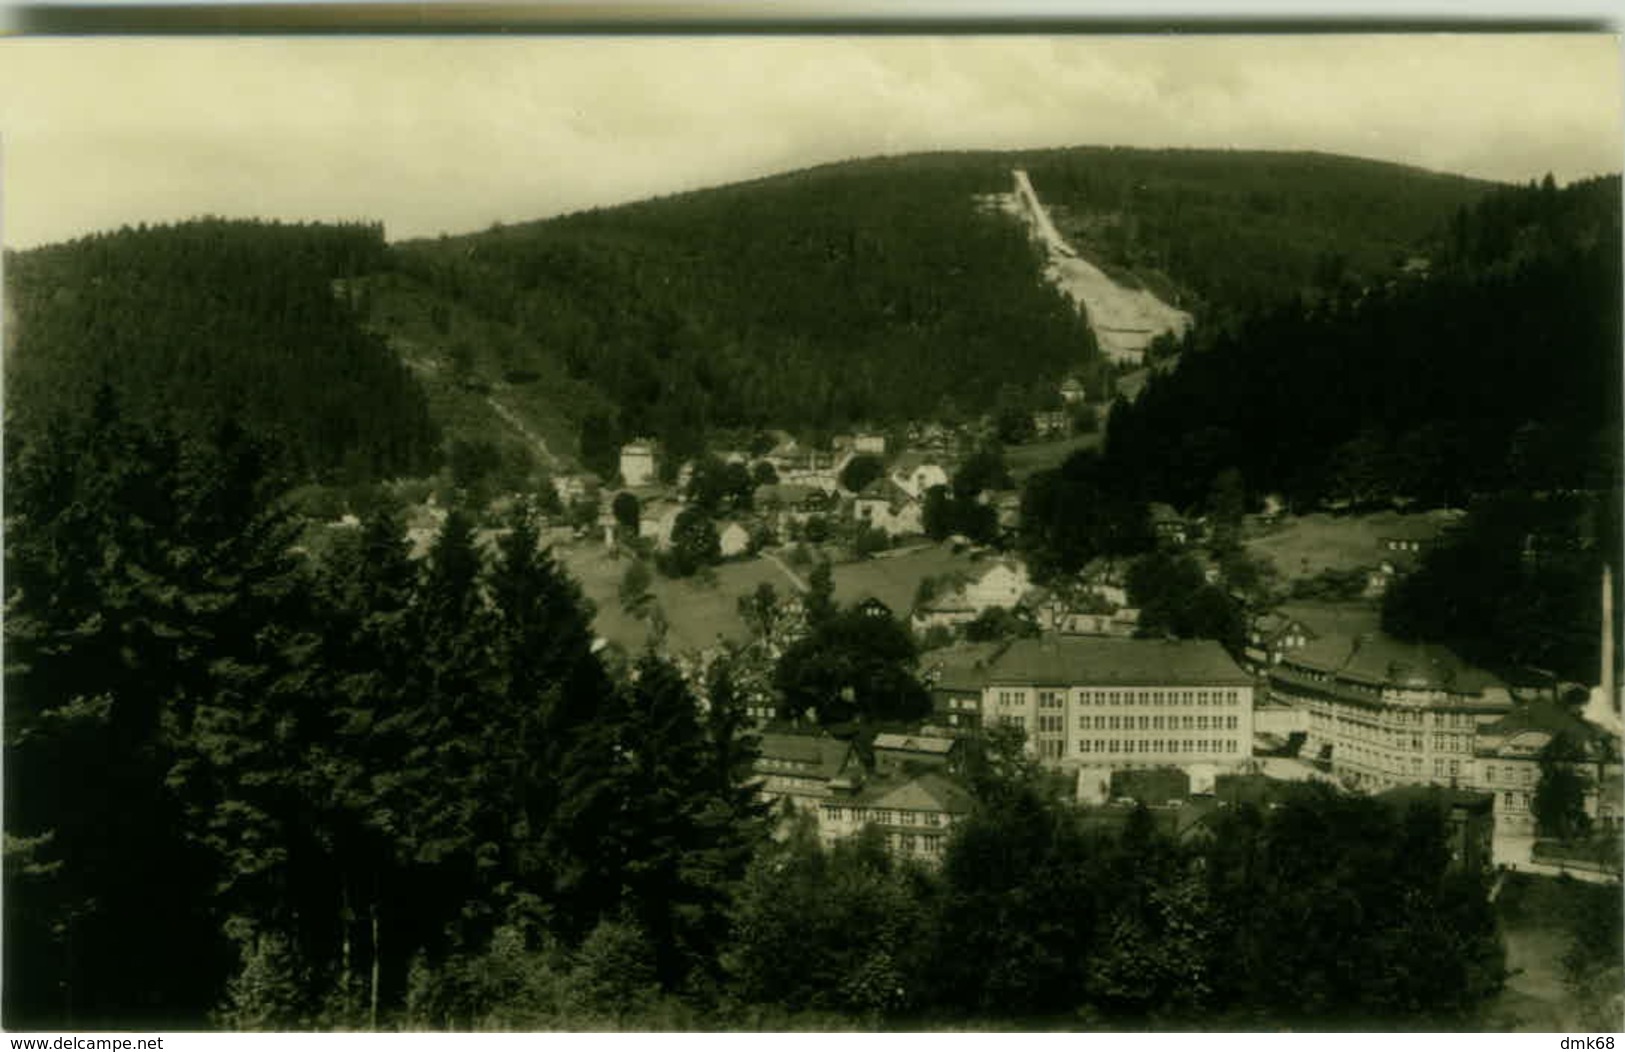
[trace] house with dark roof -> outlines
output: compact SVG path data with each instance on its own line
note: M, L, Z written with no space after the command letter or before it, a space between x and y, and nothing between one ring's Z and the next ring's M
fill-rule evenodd
M1253 671L1260 672L1277 663L1285 653L1303 646L1319 636L1304 621L1283 611L1270 611L1254 617L1248 627L1247 641L1242 658Z
M1151 531L1160 543L1180 548L1189 542L1191 532L1187 520L1170 505L1163 503L1152 503L1147 512Z
M862 772L851 742L839 740L830 736L766 732L760 735L758 757L754 765L758 793L769 802L787 801L798 808L808 809L839 791L855 786L861 779Z
M971 729L980 726L982 694L987 682L989 665L1009 644L1002 642L962 643L926 653L921 662L921 680L931 694L935 718L950 728Z
M1232 766L1245 762L1252 755L1254 682L1216 642L1084 637L1053 637L1016 640L988 667L980 713L983 723L1006 722L1026 730L1030 749L1045 763L1066 767L1141 768L1202 763Z
M920 773L928 769L937 769L953 774L958 770L963 751L963 740L951 733L928 733L923 729L913 733L880 733L875 736L872 747L876 770L884 771L899 771Z

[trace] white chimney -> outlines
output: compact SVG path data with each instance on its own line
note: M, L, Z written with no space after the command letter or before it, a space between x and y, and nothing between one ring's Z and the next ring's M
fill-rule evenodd
M1591 694L1582 714L1584 719L1616 735L1625 732L1625 722L1621 719L1615 667L1613 592L1611 569L1605 562L1602 579L1602 608L1600 684Z
M1613 591L1611 568L1606 562L1603 567L1602 588L1602 627L1600 679L1604 697L1610 709L1617 714L1619 710L1619 699L1616 682L1615 665Z

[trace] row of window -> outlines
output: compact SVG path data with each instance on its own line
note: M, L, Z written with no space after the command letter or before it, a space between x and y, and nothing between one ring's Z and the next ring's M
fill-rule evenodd
M1092 716L1084 715L1079 717L1079 730L1218 730L1223 729L1234 730L1238 728L1239 717L1235 716L1127 716Z
M813 765L804 762L763 756L758 759L758 766L764 770L795 771L808 771Z
M1359 720L1315 712L1310 712L1310 725L1322 734L1333 735L1350 742L1368 742L1394 749L1408 749L1418 752L1423 750L1425 736L1418 734L1406 734ZM1442 733L1432 734L1432 752L1472 753L1474 738L1470 735Z
M1234 739L1197 740L1179 739L1132 739L1128 740L1106 739L1081 739L1078 743L1078 754L1113 754L1154 753L1175 755L1182 754L1235 754L1239 752L1239 743ZM1050 745L1064 746L1064 740L1044 743ZM1065 752L1057 752L1055 756L1062 756Z
M899 852L911 855L921 854L932 857L940 856L944 849L944 839L940 836L917 836L913 834L890 834L888 838L888 846L894 852Z
M1409 707L1384 707L1373 713L1355 706L1354 711L1382 726L1426 726L1438 730L1470 731L1476 728L1477 722L1473 713L1456 711L1441 712ZM1315 714L1335 715L1348 715L1343 710L1351 707L1324 699L1309 699L1308 706L1312 719Z
M822 808L823 817L830 822L839 823L849 820L858 824L869 822L882 825L921 826L934 829L944 824L945 816L938 812L919 812L903 810L874 809L858 806L847 807L834 804L825 804Z
M1099 707L1140 705L1163 706L1237 706L1240 702L1241 694L1240 690L1079 690L1076 700L1078 705ZM996 705L1005 708L1024 707L1027 702L1027 692L1023 690L1001 690L996 692ZM1065 691L1041 690L1036 693L1039 709L1060 709L1065 707Z
M1078 696L1078 704L1084 706L1152 705L1189 706L1205 706L1209 705L1232 706L1239 704L1240 690L1140 690L1134 691L1082 690Z

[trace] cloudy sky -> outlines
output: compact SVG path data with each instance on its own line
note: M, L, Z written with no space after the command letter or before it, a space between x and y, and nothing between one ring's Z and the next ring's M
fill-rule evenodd
M381 218L392 238L456 232L853 157L924 150L1098 144L1305 149L1347 153L1498 179L1524 181L1551 171L1562 181L1621 169L1621 43L1611 35L1291 37L956 37L59 39L0 39L0 119L4 238L11 247L26 247L130 223L212 214L299 219Z

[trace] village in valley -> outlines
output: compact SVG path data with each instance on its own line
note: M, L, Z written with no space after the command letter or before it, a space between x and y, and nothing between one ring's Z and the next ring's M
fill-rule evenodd
M1610 646L1594 682L1506 681L1435 644L1401 643L1380 630L1381 595L1459 522L1460 512L1383 513L1341 527L1323 515L1296 520L1273 506L1236 523L1243 547L1307 553L1285 571L1278 604L1258 607L1237 591L1247 616L1244 647L1232 653L1215 641L1146 638L1127 588L1128 560L1102 557L1070 578L1035 585L1020 555L1006 550L1019 528L1020 494L1008 476L977 490L960 482L964 461L996 439L995 420L968 426L921 425L835 436L826 449L807 449L785 432L761 434L754 448L723 449L670 470L656 441L642 439L621 447L618 477L564 472L551 480L563 517L546 536L597 606L600 643L628 656L649 645L678 659L697 687L715 656L734 653L753 669L748 710L760 729L759 788L765 798L813 817L829 842L873 824L900 855L935 860L954 821L968 813L972 799L957 777L967 739L986 726L1016 727L1031 755L1064 781L1075 802L1117 822L1142 805L1180 836L1205 836L1207 815L1239 801L1270 804L1315 781L1378 795L1402 808L1419 802L1446 812L1459 866L1617 881L1622 821L1619 696ZM773 663L807 632L806 598L820 565L834 602L906 624L921 646L916 674L933 702L922 720L830 729L811 711L797 712L773 686ZM1093 441L1098 405L1074 376L1056 389L1057 408L1034 411L1020 450L1068 451ZM1584 838L1539 836L1534 797L1555 738L1574 749L1564 762L1583 784ZM1152 504L1148 524L1159 549L1196 558L1208 584L1223 584L1219 561L1207 552L1216 524ZM983 539L947 533L940 517L950 492L986 511ZM642 569L696 534L696 576L660 581ZM1328 572L1344 584L1338 600L1313 597ZM426 553L436 509L425 509L415 547ZM1600 580L1596 601L1606 609L1612 585ZM720 515L714 491L732 483Z
M148 211L146 189L70 225L44 223L4 256L4 1025L11 1030L437 1031L1615 1031L1625 1017L1625 792L1621 196L1614 108L1551 132L1543 109L1518 123L1500 111L1563 86L1521 71L1579 70L1570 108L1618 86L1618 37L1506 38L1504 51L1475 41L972 40L609 41L242 48L209 75L263 77L277 162L308 118L337 159L308 185L242 198L244 158L179 213ZM417 141L372 111L419 74L433 82L413 113L461 99ZM830 60L877 109L867 138L825 97ZM1274 82L1235 123L1208 120L1279 62L1298 69L1304 98ZM236 134L192 145L199 171L260 145ZM1477 86L1433 110L1430 72ZM38 49L39 74L76 70L77 52ZM1455 151L1421 149L1479 120ZM1283 96L1314 117L1277 126ZM1125 111L1122 142L1091 124Z

